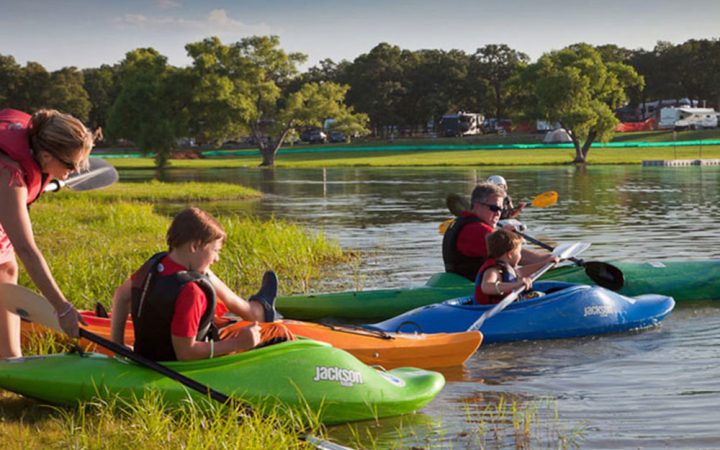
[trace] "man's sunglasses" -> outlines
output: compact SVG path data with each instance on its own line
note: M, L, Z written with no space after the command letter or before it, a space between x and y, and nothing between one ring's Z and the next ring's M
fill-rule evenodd
M481 203L483 205L488 208L488 209L494 213L500 213L505 209L502 207L500 207L496 205L491 204Z

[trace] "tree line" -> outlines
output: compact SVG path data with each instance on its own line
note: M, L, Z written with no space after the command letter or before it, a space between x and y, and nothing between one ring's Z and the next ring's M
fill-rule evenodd
M193 138L202 143L219 145L226 140L251 135L263 157L262 165L271 166L280 147L304 127L320 127L327 118L336 119L331 126L349 136L371 133L378 137L398 128L413 134L450 111L476 111L490 117L558 122L569 131L575 145L577 162L585 162L591 142L608 140L617 122L612 111L624 105L637 105L651 99L677 99L706 100L716 107L720 102L720 42L716 39L692 40L676 45L661 41L651 50L631 50L613 45L593 46L581 43L547 53L532 63L527 55L502 44L488 44L472 53L456 50L408 50L383 42L353 60L336 62L326 59L301 74L299 66L307 60L304 54L284 52L277 36L254 36L226 45L217 36L184 46L192 61L188 67L174 67L153 48L132 49L120 63L81 70L68 66L51 73L34 61L21 67L12 56L0 55L0 106L32 111L42 108L53 108L73 114L94 128L101 127L109 139L128 139L145 151L156 153L158 165L164 165L178 138Z

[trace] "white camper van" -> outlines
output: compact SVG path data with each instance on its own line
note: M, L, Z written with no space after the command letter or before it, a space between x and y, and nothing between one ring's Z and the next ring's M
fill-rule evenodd
M447 114L441 117L439 124L442 135L446 137L456 137L482 134L482 128L481 128L484 118L483 114L475 113L461 112L454 114Z
M658 128L663 129L674 129L678 130L691 129L714 128L718 126L718 114L713 108L700 108L682 107L680 108L662 108L660 112L660 120L658 124Z

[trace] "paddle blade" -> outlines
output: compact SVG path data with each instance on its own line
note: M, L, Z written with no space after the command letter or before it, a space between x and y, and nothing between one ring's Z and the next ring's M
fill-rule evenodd
M531 203L532 206L538 208L543 208L551 206L557 203L558 197L558 193L554 191L549 191L540 194L533 199Z
M600 286L613 291L619 291L624 285L624 273L617 267L607 263L596 261L589 261L582 264L585 268L586 275Z
M454 220L453 218L446 220L439 224L438 229L439 227L439 234L444 235L449 227L451 226Z
M587 242L572 242L558 245L553 249L552 253L560 259L568 259L573 258L585 251L592 245Z
M98 189L109 186L117 182L119 178L118 172L110 163L103 159L99 158L89 158L89 169L72 175L63 183L69 188L74 191L85 191Z
M28 321L37 323L53 329L64 334L54 309L46 299L24 287L13 284L2 283L0 286L0 306Z

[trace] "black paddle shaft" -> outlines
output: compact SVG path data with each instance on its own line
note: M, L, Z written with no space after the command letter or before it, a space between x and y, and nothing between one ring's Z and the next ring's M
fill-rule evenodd
M234 400L222 393L215 390L208 386L189 378L182 374L175 371L152 360L148 359L125 347L86 330L80 327L79 333L81 337L86 339L112 351L148 368L168 377L204 395L209 395L212 399L222 403L227 403ZM253 410L249 405L241 404L247 414L251 414Z

